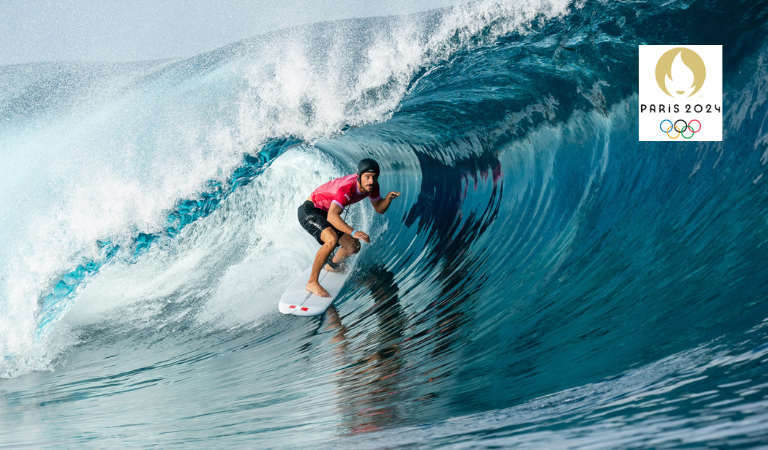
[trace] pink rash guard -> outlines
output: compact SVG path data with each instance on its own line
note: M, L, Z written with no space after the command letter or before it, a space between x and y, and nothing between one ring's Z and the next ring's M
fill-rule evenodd
M358 202L369 196L372 203L381 199L378 182L375 184L370 194L364 194L359 191L357 187L357 174L351 174L328 182L319 187L311 194L310 199L314 204L316 208L322 209L328 212L332 203L335 203L343 209L350 205Z

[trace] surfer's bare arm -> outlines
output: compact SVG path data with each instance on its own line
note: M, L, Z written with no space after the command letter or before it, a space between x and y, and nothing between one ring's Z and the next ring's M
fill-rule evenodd
M372 202L372 204L376 212L380 214L384 214L389 207L393 199L399 197L402 193L395 191L390 192L382 199Z
M330 224L337 229L347 234L353 235L352 237L363 240L370 245L370 237L365 233L358 230L356 231L341 218L342 209L339 205L332 203L329 209L327 219ZM355 231L354 235L351 234Z

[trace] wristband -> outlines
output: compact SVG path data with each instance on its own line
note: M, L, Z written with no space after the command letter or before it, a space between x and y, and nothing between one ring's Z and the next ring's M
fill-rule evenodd
M353 229L352 233L351 234L352 237L354 237L355 232L356 234L356 229Z

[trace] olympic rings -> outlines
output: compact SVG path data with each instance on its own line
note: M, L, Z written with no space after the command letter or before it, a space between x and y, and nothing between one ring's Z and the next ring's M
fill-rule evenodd
M692 132L693 130L691 129L691 125L694 121L698 123L699 123L699 129L692 133L696 133L701 130L701 123L696 119L694 119L688 124L689 130L690 128Z
M684 139L690 139L697 133L701 130L702 126L700 122L696 119L691 120L689 125L685 120L681 119L676 120L674 123L669 119L665 119L660 122L660 130L664 133L671 139L676 139L682 135ZM691 125L693 122L697 122L699 126L698 130L694 131ZM669 122L671 126L665 130L663 126L664 122ZM673 130L679 133L674 137L669 134ZM678 128L677 123L683 121L683 128ZM687 131L691 131L691 135L686 137L683 133Z
M677 131L681 132L686 130L685 129L687 128L687 123L686 121L682 119L679 119L674 122L674 127ZM682 128L682 130L678 130L677 125L678 122L682 122L681 121L685 124L684 125Z
M662 132L667 133L672 130L673 125L671 121L672 120L667 119L663 119L660 124L660 128ZM669 122L670 124L670 128L666 130L665 130L662 128L662 124L665 122Z

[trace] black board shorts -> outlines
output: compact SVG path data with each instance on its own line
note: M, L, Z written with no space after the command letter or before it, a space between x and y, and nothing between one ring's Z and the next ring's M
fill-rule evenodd
M298 218L301 225L305 230L317 240L317 242L323 245L321 234L324 229L330 227L337 233L338 237L341 237L344 233L331 225L327 219L328 212L319 208L315 207L312 201L307 200L298 208ZM338 242L336 246L340 245Z

